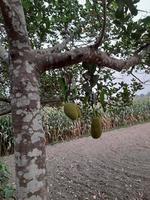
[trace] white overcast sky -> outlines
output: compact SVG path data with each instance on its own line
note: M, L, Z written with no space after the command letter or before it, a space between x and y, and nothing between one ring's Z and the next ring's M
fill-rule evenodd
M140 12L139 15L139 17L145 17L145 15L150 15L150 0L140 0L140 1L137 5L139 10L143 10L149 12L147 14L145 13Z

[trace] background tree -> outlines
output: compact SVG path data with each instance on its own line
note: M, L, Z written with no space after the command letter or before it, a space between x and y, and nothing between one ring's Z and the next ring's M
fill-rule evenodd
M16 173L17 199L47 199L46 168L45 162L46 158L45 149L45 141L40 112L40 92L45 99L52 97L54 89L67 101L69 95L74 101L79 95L79 99L89 101L91 94L97 93L104 111L107 105L105 99L105 95L107 95L107 99L112 98L112 92L116 93L116 97L122 98L123 103L127 103L129 99L132 95L127 84L120 83L121 93L117 94L118 90L114 85L111 73L108 69L119 71L127 71L132 74L135 69L144 69L148 74L150 59L149 51L150 45L150 16L138 21L132 19L138 12L136 6L137 0L131 1L107 0L86 0L84 5L78 1L66 0L68 1L58 0L53 1L45 0L40 1L22 0L0 0L1 16L0 15L1 44L0 51L1 65L0 69L2 86L1 93L1 100L8 103L11 102L11 108L13 128L15 140L15 155ZM131 88L133 93L141 87L134 81ZM45 95L49 87L50 92ZM68 69L69 65L73 68ZM8 108L7 112L11 112ZM42 84L40 86L40 79Z

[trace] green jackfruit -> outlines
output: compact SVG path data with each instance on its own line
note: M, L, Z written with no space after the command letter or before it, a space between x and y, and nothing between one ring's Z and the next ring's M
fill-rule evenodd
M76 106L77 111L78 115L78 118L81 118L81 111L79 106L77 104Z
M93 117L91 123L91 136L95 139L99 138L101 136L102 132L102 125L101 118L97 117Z
M64 106L64 111L65 113L70 119L75 120L79 117L78 116L77 105L73 103L66 103Z

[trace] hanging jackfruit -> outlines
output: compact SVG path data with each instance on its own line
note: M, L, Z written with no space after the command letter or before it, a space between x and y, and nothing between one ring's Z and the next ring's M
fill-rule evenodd
M95 139L99 138L101 136L102 132L102 125L101 118L97 117L93 117L91 123L91 136Z
M77 111L78 115L78 118L81 118L81 111L79 106L77 104L76 106Z
M77 105L73 103L66 103L64 106L64 111L65 113L70 119L75 120L79 117L78 116Z

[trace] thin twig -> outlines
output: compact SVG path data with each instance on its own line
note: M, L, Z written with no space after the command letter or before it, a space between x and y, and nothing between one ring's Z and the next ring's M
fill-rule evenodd
M62 101L59 97L58 99L54 98L55 99L47 100L41 100L41 105L44 106L49 105L51 107L56 107L57 105L57 107L62 105Z
M48 104L51 105L56 105L54 104L58 105L56 104L61 104L62 102L61 98L57 98L55 97L51 99L44 99L46 100L42 99L41 102L41 104L44 105ZM2 97L0 97L0 101L2 102L11 103L10 100L10 98Z
M95 44L93 46L96 50L102 43L103 38L105 33L106 23L106 0L102 0L103 10L103 21L101 33L100 35L96 40ZM97 14L97 18L99 22L100 23L101 23L101 19L100 15L99 15L96 7L97 1L98 0L93 0L94 7L95 11Z
M9 57L8 59L9 56L7 51L2 47L1 42L0 43L0 60L6 64L8 65L9 63Z
M150 47L150 43L146 43L148 44L143 45L140 47L139 48L139 49L135 51L134 55L138 54L142 51L145 50L143 51L148 51Z
M149 82L150 82L150 80L148 80L144 81L144 82L139 79L139 78L132 73L129 73L135 78L142 84L150 85L150 84L145 84Z
M5 114L10 114L11 113L11 109L9 107L9 109L2 111L0 111L0 116L7 115Z
M146 14L150 13L150 11L142 10L143 9L138 9L139 12L148 13Z
M10 99L5 97L0 97L0 101L3 102L10 103Z
M46 48L48 49L38 49L34 50L35 52L41 54L45 54L50 53L48 54L53 53L59 53L63 50L67 48L67 44L71 41L73 37L71 36L67 36L65 40L61 43L59 43L52 47Z
M130 74L141 83L144 84L144 82L142 81L135 75L131 72Z

